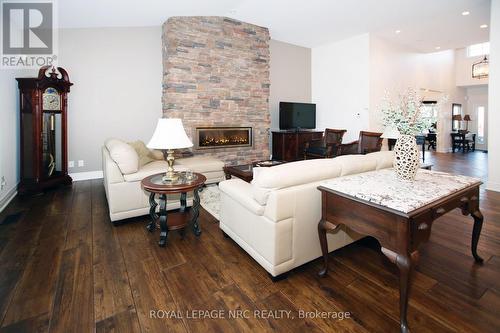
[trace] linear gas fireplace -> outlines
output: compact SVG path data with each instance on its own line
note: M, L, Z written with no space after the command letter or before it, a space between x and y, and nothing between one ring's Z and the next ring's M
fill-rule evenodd
M195 149L209 149L235 147L248 147L252 146L252 127L197 127L195 133Z

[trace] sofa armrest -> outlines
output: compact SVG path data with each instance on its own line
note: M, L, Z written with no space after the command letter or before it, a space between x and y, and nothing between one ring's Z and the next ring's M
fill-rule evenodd
M251 212L257 215L263 215L265 208L266 207L261 205L253 199L252 185L240 179L236 179L226 180L219 183L219 188L224 194L229 196ZM225 209L222 206L221 209Z
M103 171L104 179L105 183L110 184L119 183L125 181L123 176L118 166L112 159L106 147L102 147L102 157Z

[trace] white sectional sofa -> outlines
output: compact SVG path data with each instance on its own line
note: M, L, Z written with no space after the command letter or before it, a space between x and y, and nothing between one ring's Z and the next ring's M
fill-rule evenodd
M162 154L152 154L156 159L142 166L137 166L139 160L137 156L134 156L134 151L122 146L124 142L116 139L108 139L102 149L102 158L105 190L109 208L110 220L114 222L124 219L148 214L150 206L149 203L149 194L141 188L141 180L150 175L167 171L167 164L163 159ZM223 170L224 164L222 161L210 157L198 156L176 159L174 165L175 171L182 171L187 169L204 174L207 178L206 184L217 183L225 179ZM167 210L179 208L180 204L178 196L169 196L167 199ZM187 206L192 205L192 196L188 194ZM120 150L116 149L116 145L111 144L117 141L121 145ZM111 154L109 149L115 149L114 154Z
M333 178L385 168L393 167L393 152L385 151L362 155L348 155L330 159L320 159L300 161L267 168L254 168L254 180L251 184L238 179L227 180L220 183L221 197L221 205L220 228L247 252L274 277L319 257L321 252L317 231L317 225L321 216L321 200L320 191L316 188L323 182ZM342 227L337 233L328 235L329 252L353 242L362 236Z

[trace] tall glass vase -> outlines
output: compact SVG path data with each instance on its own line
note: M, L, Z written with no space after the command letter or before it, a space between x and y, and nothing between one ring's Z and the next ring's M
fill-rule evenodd
M394 161L394 168L398 178L405 181L413 181L420 166L419 152L417 146L415 137L411 135L400 135L396 143L394 150L395 154Z

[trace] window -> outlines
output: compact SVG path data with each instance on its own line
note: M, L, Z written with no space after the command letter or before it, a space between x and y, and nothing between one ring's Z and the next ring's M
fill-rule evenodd
M474 44L467 47L467 57L475 57L480 56L489 55L490 51L490 45L489 41L484 43Z
M455 120L454 117L462 114L462 105L460 104L453 103L452 106L452 131L456 131L460 130L460 124L461 120Z
M478 142L480 143L484 143L485 129L485 108L484 106L481 106L477 107L477 122L478 122L477 126L477 130Z

